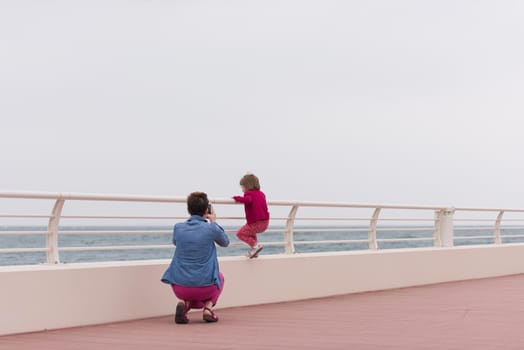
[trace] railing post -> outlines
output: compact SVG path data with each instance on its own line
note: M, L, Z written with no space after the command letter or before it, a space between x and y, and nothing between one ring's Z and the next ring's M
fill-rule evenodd
M435 210L434 217L434 231L433 233L434 247L442 247L441 237L440 232L440 228L441 216L442 210Z
M500 244L502 243L501 236L501 223L504 212L504 210L500 210L498 214L495 225L494 234L494 243L496 244Z
M56 264L60 263L58 248L58 231L61 215L62 210L65 200L63 199L57 199L54 205L48 224L48 233L46 237L47 259L47 264Z
M288 217L286 221L285 240L285 253L288 254L294 254L295 252L294 239L294 224L296 216L299 206L297 205L293 205L289 213Z
M455 210L454 208L446 208L440 210L440 239L441 247L454 247L454 225L453 218Z
M370 223L368 231L368 245L370 250L377 250L378 248L377 237L376 232L377 234L377 223L381 210L381 208L376 208L370 221Z

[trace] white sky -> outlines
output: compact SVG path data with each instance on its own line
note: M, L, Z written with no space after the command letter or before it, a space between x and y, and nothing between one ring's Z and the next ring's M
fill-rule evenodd
M343 1L317 0L239 1L131 1L7 1L0 1L0 190L184 195L195 190L203 190L213 197L228 197L239 192L238 180L247 170L259 175L269 199L520 207L524 207L523 123L524 101L524 1L399 0Z

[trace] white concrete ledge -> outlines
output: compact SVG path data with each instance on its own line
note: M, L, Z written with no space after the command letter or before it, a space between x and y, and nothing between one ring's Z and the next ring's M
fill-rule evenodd
M220 259L221 269L226 279L224 292L219 302L219 307L231 307L296 300L461 280L524 273L524 243L498 246L467 246L441 249L433 248L308 254L265 256L252 260L237 257ZM0 268L0 335L104 323L166 315L173 312L176 300L169 286L159 282L169 260L157 261L98 263L5 267Z

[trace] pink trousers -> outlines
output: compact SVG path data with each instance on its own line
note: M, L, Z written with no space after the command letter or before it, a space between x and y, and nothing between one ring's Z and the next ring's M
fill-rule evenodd
M187 287L183 286L173 285L172 286L174 293L179 299L189 303L189 309L201 309L205 307L205 303L209 301L215 306L222 291L224 287L224 277L222 273L219 273L222 287L220 290L217 285L214 285L202 287Z
M269 224L269 220L263 220L250 224L248 223L241 227L237 233L237 237L242 241L246 243L251 247L255 246L258 242L257 238L257 234L263 232L267 229Z

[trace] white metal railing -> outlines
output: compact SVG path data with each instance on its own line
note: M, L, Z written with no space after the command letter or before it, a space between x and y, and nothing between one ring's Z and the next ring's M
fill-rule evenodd
M452 247L455 242L482 240L489 240L495 244L502 244L504 239L524 239L524 234L502 234L505 232L524 231L524 227L512 226L503 226L503 222L524 224L524 217L503 219L505 213L524 214L524 209L482 208L455 208L446 206L393 205L291 201L268 201L270 208L287 209L287 215L272 216L272 225L268 232L283 233L282 241L264 242L265 246L282 246L285 254L294 254L297 246L328 245L366 245L369 250L379 249L381 244L413 242L426 242L435 247ZM143 234L167 234L170 230L121 230L93 229L85 230L63 229L60 225L64 219L90 221L95 220L128 220L135 223L141 220L175 220L179 221L188 218L181 210L180 215L133 215L129 214L79 215L64 215L63 211L69 202L86 202L93 206L100 202L109 202L120 203L119 207L125 207L125 203L161 203L185 205L186 197L61 193L17 192L0 192L0 200L51 200L52 206L49 214L17 213L0 213L0 220L13 219L22 220L45 219L47 223L47 230L10 230L8 225L4 225L4 229L0 231L0 237L5 236L45 235L45 247L0 247L0 254L28 253L45 252L47 263L55 264L60 262L60 252L101 251L107 250L172 249L172 244L164 244L84 246L60 246L59 237L69 235L88 235L131 234L139 232ZM369 215L328 215L298 216L300 208L311 208L317 211L326 210L369 210ZM296 240L297 230L302 234L335 233L347 234L349 238ZM223 207L239 205L228 199L210 199L215 207ZM494 214L489 218L455 217L456 213L475 213ZM379 237L388 233L413 233L413 237ZM245 219L241 216L224 216L217 219L240 222ZM382 215L388 210L410 214L406 217ZM304 223L321 223L313 228L297 226L297 222ZM417 232L432 231L431 236L416 237ZM333 227L333 223L354 224L346 227ZM227 229L228 234L234 233L236 229ZM358 234L362 237L351 238L351 234ZM422 226L414 226L413 223L426 223ZM278 222L282 223L282 228L276 227ZM469 226L456 225L469 222ZM380 226L379 223L386 223L390 226ZM482 225L471 225L471 223L482 223ZM486 235L476 233L486 231ZM473 233L467 236L464 232Z

